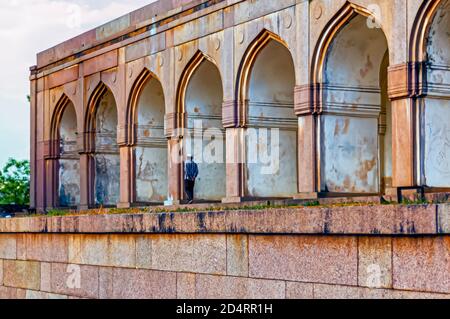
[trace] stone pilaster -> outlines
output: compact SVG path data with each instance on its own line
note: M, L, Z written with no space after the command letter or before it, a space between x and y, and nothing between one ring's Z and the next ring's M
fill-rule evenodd
M168 170L168 183L169 195L172 199L174 204L179 204L183 198L183 194L182 167L183 159L182 148L182 144L183 140L181 138L173 137L168 140L168 159L169 163Z
M317 117L316 112L319 107L319 103L320 89L319 85L306 85L302 86L296 86L294 96L295 104L294 108L298 119L298 195L294 198L301 199L314 199L318 198L318 191L317 187L318 183L317 156Z
M120 208L130 208L134 200L134 189L135 191L134 182L134 169L133 169L135 161L134 160L134 150L132 146L124 145L119 146L120 152L120 201L117 206Z
M245 145L245 128L227 128L226 133L226 198L222 199L224 203L235 203L243 201L244 195L244 188L243 173L245 162L244 163Z
M402 188L417 186L417 173L416 168L418 164L418 160L416 154L417 125L416 114L417 110L416 105L417 98L426 90L426 81L423 80L423 64L403 63L405 64L396 65L389 67L388 74L388 91L392 107L392 132L393 138L392 153L393 175L393 186Z

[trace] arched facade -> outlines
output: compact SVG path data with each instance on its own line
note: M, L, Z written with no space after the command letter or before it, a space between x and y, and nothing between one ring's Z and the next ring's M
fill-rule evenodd
M179 116L178 129L183 139L183 158L188 155L193 155L195 160L198 164L200 173L197 182L195 195L199 200L220 201L226 197L225 139L222 121L223 87L220 73L213 60L199 51L194 56L187 66L181 77L177 100L177 109Z
M312 77L317 81L320 90L316 107L318 118L318 136L320 136L318 148L319 190L324 193L379 194L392 185L392 170L390 149L391 145L390 114L391 105L387 96L387 70L389 63L389 53L387 41L381 27L370 28L366 21L371 12L348 2L329 24L323 33L315 52Z
M129 129L128 142L133 148L133 154L131 164L131 172L132 198L134 203L162 203L167 199L168 191L168 156L167 141L164 134L165 98L163 88L156 76L146 69L145 69L138 78L132 91L127 114L127 125Z
M86 151L89 153L88 175L89 203L90 206L115 206L119 203L120 189L120 163L119 148L117 144L118 110L115 98L110 89L105 84L100 83L90 98L85 127L87 131L85 138Z
M55 207L62 207L69 208L78 207L80 203L80 159L78 150L77 139L78 135L77 118L76 110L72 101L64 94L56 105L53 116L51 128L52 146L51 154L54 160L53 173L54 190L55 194L54 199L54 203Z
M432 1L423 8L424 12L420 24L425 26L425 32L417 34L417 38L412 40L417 44L412 51L412 57L419 65L423 65L425 69L417 75L425 77L418 89L418 97L415 102L419 118L418 148L420 153L416 155L422 164L417 168L419 181L421 185L431 188L450 188L450 182L450 68L450 3L446 1Z
M183 161L188 152L194 154L201 171L196 190L197 199L209 202L236 202L252 199L282 198L315 199L320 196L398 195L403 189L449 190L450 186L449 109L450 75L449 38L449 0L411 0L406 8L403 0L373 0L369 6L365 1L317 0L292 3L266 0L248 1L240 5L233 3L220 4L236 13L234 20L206 10L212 4L201 0L199 17L179 7L181 13L191 18L170 21L161 16L164 23L151 23L152 32L144 35L142 25L133 32L119 35L110 43L105 40L76 55L67 49L90 39L59 46L39 56L38 65L32 72L32 197L33 205L40 209L62 206L121 206L156 204L172 198L176 204L183 200ZM79 180L79 196L75 185L74 180Z
M291 197L297 193L297 118L294 111L295 70L291 54L285 43L280 37L265 29L250 46L241 64L237 90L240 110L241 125L245 127L245 164L243 168L243 183L245 196L252 198L264 198Z

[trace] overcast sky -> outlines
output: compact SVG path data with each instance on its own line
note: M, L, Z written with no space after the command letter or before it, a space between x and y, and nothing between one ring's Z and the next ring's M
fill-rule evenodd
M86 31L154 1L153 0L42 0L0 0L0 41L1 45L0 56L1 71L0 82L0 166L3 166L9 157L20 159L29 159L29 107L26 97L29 92L29 67L36 64L36 53L44 50Z

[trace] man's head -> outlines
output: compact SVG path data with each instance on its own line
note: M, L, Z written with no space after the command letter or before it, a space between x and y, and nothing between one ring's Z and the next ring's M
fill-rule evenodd
M187 160L189 161L193 161L194 160L194 156L192 154L188 154L187 156Z

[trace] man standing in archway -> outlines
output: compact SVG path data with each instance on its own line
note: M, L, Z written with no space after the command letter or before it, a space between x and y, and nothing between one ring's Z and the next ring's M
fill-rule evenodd
M185 191L188 200L188 204L192 204L194 199L194 194L195 182L198 176L199 172L198 165L194 162L194 158L192 155L188 155L187 158L184 169L185 175L184 177Z

